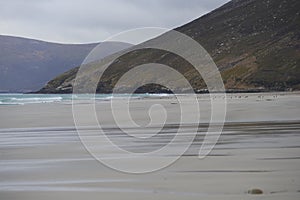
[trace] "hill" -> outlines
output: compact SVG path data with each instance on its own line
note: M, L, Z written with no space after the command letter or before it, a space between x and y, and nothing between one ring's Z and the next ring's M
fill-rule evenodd
M86 55L98 44L63 44L53 43L30 39L0 35L0 45L1 49L0 54L0 92L26 92L35 91L41 88L50 80L54 77L81 64ZM120 50L128 47L131 45L120 43L107 43L103 52L103 57Z
M274 90L279 91L300 89L300 45L299 41L300 35L300 1L296 0L233 0L210 13L176 29L176 30L185 34L191 37L201 44L211 55L221 72L224 83L227 90L238 91L256 91L260 90L269 91ZM121 58L115 63L105 72L105 76L98 85L97 93L106 93L111 92L114 85L121 76L133 66L154 61L171 66L182 73L190 82L195 90L200 90L206 87L201 78L190 68L188 63L168 52L164 52L164 56L157 50L143 50L135 52L129 53ZM64 92L72 92L72 84L75 76L78 69L75 68L59 76L48 83L40 92L51 93ZM146 86L139 91L142 92L161 92L165 90L156 86ZM156 38L151 42L159 42L160 38Z

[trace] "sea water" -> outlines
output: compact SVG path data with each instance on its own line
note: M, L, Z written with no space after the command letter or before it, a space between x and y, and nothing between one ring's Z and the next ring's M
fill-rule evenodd
M139 98L156 97L167 96L170 94L147 94L149 93L143 94L32 94L10 93L2 93L4 94L0 94L0 106L7 105L21 105L39 103L43 103L64 102L71 102L73 98L74 99L83 100L87 100L94 99L100 101L107 101L113 98L125 98L130 96L132 98Z

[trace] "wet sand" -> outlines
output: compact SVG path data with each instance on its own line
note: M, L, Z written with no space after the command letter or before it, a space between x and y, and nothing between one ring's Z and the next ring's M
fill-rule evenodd
M172 165L157 172L135 175L118 172L107 167L94 159L85 149L80 141L75 128L72 116L71 102L21 105L0 106L0 199L100 199L226 199L300 199L300 94L294 93L287 93L281 94L270 93L266 94L228 94L228 110L224 130L219 141L212 152L205 159L198 159L197 154L201 145L202 135L197 136L193 144L185 154ZM172 113L168 122L171 127L176 121L178 102L171 98L136 99L132 109L133 115L140 124L144 124L149 120L145 110L150 105L158 103L164 105ZM97 113L116 141L121 140L121 132L117 130L107 114L109 102L97 102ZM209 119L208 96L198 96L202 117L203 128ZM152 144L144 144L128 143L128 148L139 150L150 148ZM263 195L249 195L247 190L255 188L263 190ZM171 136L173 132L171 128L163 130ZM94 127L82 127L88 131L93 132ZM157 144L165 142L163 135ZM86 118L87 125L94 125ZM81 104L83 112L86 104ZM216 95L213 100L219 101ZM187 106L193 113L193 108Z

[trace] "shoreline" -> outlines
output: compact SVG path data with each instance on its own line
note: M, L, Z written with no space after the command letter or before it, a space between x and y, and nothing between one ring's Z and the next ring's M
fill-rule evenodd
M227 105L227 109L226 122L242 122L265 121L296 120L300 120L300 113L299 109L300 101L300 93L263 93L241 94L232 94L226 95ZM15 128L61 126L74 126L72 107L72 100L60 100L56 102L38 103L31 103L20 105L0 105L0 128ZM147 111L152 104L160 104L172 113L169 123L174 123L178 122L177 116L179 111L178 108L178 101L172 96L155 96L147 98L135 98L130 101L134 104L132 110L137 119L142 122L148 120L148 116ZM199 104L201 119L201 123L206 123L210 118L210 101L214 101L218 104L219 98L217 94L211 96L207 94L205 95L197 95L197 99ZM101 99L95 101L95 106L98 117L109 115L110 99ZM84 113L89 114L85 110L92 101L86 101L78 102ZM102 122L106 125L112 125L112 118L104 117ZM189 112L194 112L194 108L188 104L184 104ZM183 97L187 102L191 101L189 95L184 95ZM122 103L124 99L120 98L116 100ZM87 125L91 124L87 118Z
M295 93L300 93L300 90L290 88L286 88L281 90L265 89L254 88L252 89L227 89L226 88L225 93L231 94L229 93ZM57 91L57 93L53 92L49 92L31 91L27 92L23 91L0 91L0 94L47 94L72 94L72 91L65 92L61 91ZM145 91L140 91L134 94L171 94L172 92L168 90L161 90L161 92L157 91L155 92L149 93ZM194 93L197 94L217 93L224 93L224 91L220 92L216 91L214 92L210 92L206 89L202 89L198 90L195 90ZM106 93L101 93L97 92L96 94L111 94L113 93L104 92ZM123 93L117 93L120 94L128 94L125 92L121 92ZM180 92L177 94L184 94L184 92Z

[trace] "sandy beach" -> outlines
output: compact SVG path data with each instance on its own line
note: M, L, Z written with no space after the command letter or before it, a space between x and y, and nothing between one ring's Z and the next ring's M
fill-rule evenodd
M217 144L211 153L203 159L198 159L198 154L203 138L200 133L182 157L170 166L156 172L135 175L118 172L105 166L90 155L80 141L74 124L71 101L18 105L0 106L0 199L6 200L31 199L160 199L253 199L299 199L300 195L300 93L261 93L257 94L227 94L227 112L225 124L222 134ZM178 103L173 97L156 97L154 98L136 98L131 108L133 118L141 125L147 124L149 120L147 110L151 105L160 104L169 112L167 123L170 127L163 130L160 140L156 141L156 145L164 144L164 133L173 134L172 125L176 124L179 116ZM122 135L108 113L110 101L96 101L96 109L98 117L106 128L108 134L112 134L115 141L121 141ZM201 123L204 127L210 121L209 106L210 99L208 95L198 95L201 114ZM154 147L147 143L137 144L129 142L127 148L137 152ZM94 132L93 125L87 116L83 130ZM257 189L263 190L263 194L256 195L248 194L248 190ZM186 107L190 113L194 112L194 108L187 103ZM219 101L218 95L213 95L211 101ZM82 116L88 104L82 103ZM184 96L188 103L190 96ZM189 125L183 131L189 132ZM113 154L110 159L115 159Z

